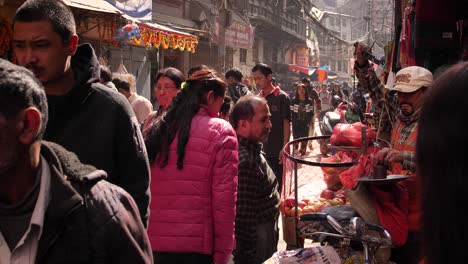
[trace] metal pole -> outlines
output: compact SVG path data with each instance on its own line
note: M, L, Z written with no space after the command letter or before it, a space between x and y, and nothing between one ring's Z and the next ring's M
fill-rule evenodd
M370 46L371 37L372 33L370 32L372 32L371 27L371 0L368 0L368 16L367 23L368 39L368 46Z
M219 11L219 21L218 30L219 28L218 37L218 42L217 57L218 55L217 68L218 72L222 72L221 73L225 71L225 62L226 48L225 43L226 23L227 13L226 6L222 5Z
M293 163L294 177L294 181L295 199L295 220L294 218L295 226L295 231L296 243L296 247L297 249L300 245L299 231L298 224L298 184L297 169L298 171L297 165L297 161L294 161Z

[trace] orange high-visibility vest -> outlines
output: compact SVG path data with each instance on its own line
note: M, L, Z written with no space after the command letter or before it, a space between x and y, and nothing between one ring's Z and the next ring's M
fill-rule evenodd
M393 162L392 165L392 173L397 174L410 175L411 177L401 182L406 186L409 196L408 212L408 216L409 232L416 232L420 231L421 223L420 225L421 205L421 189L418 175L408 170L404 170L402 167L402 163L397 163ZM418 129L417 127L409 136L405 141L399 142L401 129L404 127L404 124L398 120L394 127L392 132L391 141L393 145L393 149L401 151L407 151L416 152L416 144Z

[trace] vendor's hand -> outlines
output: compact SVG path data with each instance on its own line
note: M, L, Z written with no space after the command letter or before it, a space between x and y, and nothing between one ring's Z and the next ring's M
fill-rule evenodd
M358 65L362 67L368 63L368 60L364 57L365 52L369 52L369 47L364 44L360 43L358 43L355 47L355 55Z
M404 160L402 152L389 148L384 148L381 150L375 155L374 160L375 160L374 164L380 164L391 165L391 163L395 162L400 163Z

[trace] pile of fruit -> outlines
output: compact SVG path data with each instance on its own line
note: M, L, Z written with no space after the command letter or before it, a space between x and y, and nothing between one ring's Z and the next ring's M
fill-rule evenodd
M322 191L319 198L314 199L306 198L302 198L297 204L298 215L306 213L320 212L324 209L331 206L342 205L346 204L347 202L346 196L343 190L334 191L327 189ZM280 211L283 215L288 216L295 216L295 197L289 197L281 200L280 205Z

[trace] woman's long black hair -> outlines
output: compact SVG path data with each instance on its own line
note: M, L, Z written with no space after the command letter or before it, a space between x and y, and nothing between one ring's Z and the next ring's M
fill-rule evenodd
M150 163L156 162L157 165L162 168L167 165L169 157L169 148L176 135L178 135L177 150L177 169L183 169L183 162L185 154L185 148L190 136L191 122L193 118L198 112L202 104L207 104L206 96L209 91L213 91L215 96L222 97L225 95L226 85L218 76L215 70L207 68L194 72L186 82L182 90L173 100L166 113L164 113L159 121L148 130L145 137L145 142L148 152Z
M294 93L294 98L298 99L298 100L300 99L299 94L299 88L302 87L305 89L305 98L306 100L310 98L309 95L308 89L307 88L304 84L300 83L298 83L296 87L295 94Z

